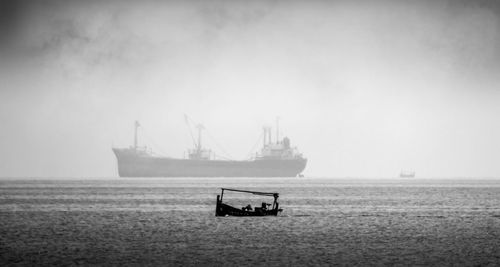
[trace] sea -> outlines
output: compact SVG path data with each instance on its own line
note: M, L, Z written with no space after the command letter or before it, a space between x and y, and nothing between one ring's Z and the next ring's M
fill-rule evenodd
M472 178L421 179L415 178L362 179L358 178L305 178L45 178L0 178L0 266L34 265L39 266L82 265L117 266L388 266L500 266L500 179ZM216 198L222 187L267 192L278 192L280 206L283 210L278 216L258 217L215 217ZM225 192L223 201L237 207L250 205L258 206L263 202L273 202L264 196Z

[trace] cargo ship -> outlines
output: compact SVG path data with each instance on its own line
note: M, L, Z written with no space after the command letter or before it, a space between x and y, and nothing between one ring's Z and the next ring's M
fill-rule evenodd
M138 146L138 140L137 131L140 125L136 120L134 135L134 145L127 148L112 148L117 160L119 177L294 177L298 176L302 177L302 171L306 168L307 160L296 148L291 146L290 140L287 136L279 140L279 128L277 124L276 139L275 143L271 141L271 127L264 127L262 135L263 143L263 148L250 159L246 160L237 160L217 159L211 150L203 148L201 143L203 126L197 124L198 134L197 141L194 142L194 148L187 151L187 157L183 158L177 158L154 155L151 150Z

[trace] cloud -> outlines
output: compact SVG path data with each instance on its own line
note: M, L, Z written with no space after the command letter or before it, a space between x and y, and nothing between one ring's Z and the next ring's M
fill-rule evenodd
M7 40L1 49L8 61L1 60L0 115L9 131L2 132L0 139L5 150L0 159L13 166L9 173L24 173L23 164L8 156L16 151L33 151L28 162L43 158L38 170L49 176L59 161L65 164L58 174L90 173L90 169L79 166L81 162L98 165L93 174L113 175L114 160L108 150L111 142L121 146L129 143L129 123L138 118L158 133L155 140L176 141L163 144L171 156L181 156L185 148L181 114L187 113L206 125L233 155L247 153L262 125L278 114L283 120L284 129L310 159L312 174L332 173L337 175L387 173L400 170L399 161L422 166L446 157L451 163L464 161L458 153L449 154L450 148L463 148L469 152L491 155L490 148L474 141L481 131L496 133L500 127L493 122L499 83L499 5L492 1L259 1L146 1L47 1L8 2L2 35ZM456 131L460 125L473 125L475 130L465 130L453 140L442 134ZM446 167L434 166L427 173L446 173ZM483 169L500 174L496 166ZM57 152L42 156L57 145ZM73 158L74 150L86 150ZM484 117L484 124L475 122ZM332 157L340 164L332 164Z

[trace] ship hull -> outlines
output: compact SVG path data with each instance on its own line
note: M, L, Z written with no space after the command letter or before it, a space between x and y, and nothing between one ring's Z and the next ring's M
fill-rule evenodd
M260 159L248 161L205 160L177 159L173 158L138 155L133 149L113 149L118 162L118 172L121 177L294 177L301 173L305 168L308 160L303 158L289 159Z

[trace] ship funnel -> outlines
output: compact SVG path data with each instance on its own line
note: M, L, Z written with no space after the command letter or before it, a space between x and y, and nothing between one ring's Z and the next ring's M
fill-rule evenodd
M287 137L286 136L283 140L283 144L286 149L289 149L290 147L290 139Z

